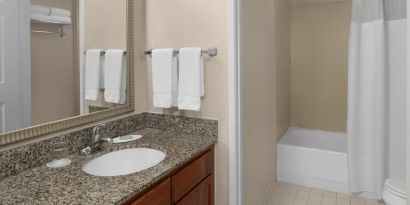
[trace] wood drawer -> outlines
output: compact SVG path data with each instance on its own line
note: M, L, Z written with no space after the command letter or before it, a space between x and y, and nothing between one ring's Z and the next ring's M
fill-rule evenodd
M213 175L210 175L198 185L190 192L178 202L177 201L176 205L213 205L214 203L214 180Z
M185 195L189 192L203 180L210 175L213 174L214 166L214 152L211 150L204 154L186 167L184 168L173 176L172 177L172 198L174 204L181 199Z
M139 198L135 201L130 204L132 205L171 205L171 182L170 178L169 178L164 181L155 187Z

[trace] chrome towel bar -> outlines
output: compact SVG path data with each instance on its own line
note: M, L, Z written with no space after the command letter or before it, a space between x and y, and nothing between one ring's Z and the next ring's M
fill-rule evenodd
M33 33L50 34L57 35L60 37L62 37L67 34L63 31L55 32L54 32L39 30L31 30L32 34Z
M218 49L216 48L209 48L207 49L202 49L201 51L202 55L207 55L211 57L213 57L217 56L218 52ZM149 49L144 52L145 55L149 55L150 57L152 54L152 50L154 49ZM175 55L179 54L179 50L174 50L174 55Z
M100 55L103 56L107 53L105 51L101 51ZM124 51L124 55L128 54L127 53L127 51ZM85 55L87 51L84 51L84 55Z

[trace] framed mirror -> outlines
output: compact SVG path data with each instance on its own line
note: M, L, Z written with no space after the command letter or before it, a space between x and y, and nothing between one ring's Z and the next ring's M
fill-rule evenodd
M0 14L3 18L0 33L0 81L0 146L10 144L86 124L106 119L118 115L134 111L134 71L133 0L6 0L0 2Z

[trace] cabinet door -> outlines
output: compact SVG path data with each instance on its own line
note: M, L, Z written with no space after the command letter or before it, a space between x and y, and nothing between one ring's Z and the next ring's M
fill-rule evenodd
M213 174L214 170L214 151L209 151L203 155L187 166L172 177L173 199L173 203L177 202L191 190L195 187L209 175Z
M152 189L147 193L142 196L132 203L132 205L171 205L171 183L169 178L163 182Z
M178 202L177 201L176 205L213 205L214 203L214 182L213 175L210 175L190 192Z

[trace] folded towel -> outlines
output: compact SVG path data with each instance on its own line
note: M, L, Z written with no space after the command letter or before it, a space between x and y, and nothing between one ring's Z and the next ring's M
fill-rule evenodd
M49 22L65 24L71 24L72 20L71 21L71 17L66 17L52 16L48 16L41 14L32 13L30 16L32 20L44 22Z
M170 49L156 49L152 51L152 75L153 97L153 106L160 108L171 108L174 103L173 98L173 93L174 63L173 49L169 48Z
M124 104L126 103L126 64L125 60L124 51L119 49L113 49L111 50L107 50L105 54L104 67L104 85L105 89L104 96L105 101L109 103Z
M50 8L50 14L48 15L52 16L67 17L71 17L71 12L69 10L58 8Z
M35 4L31 5L30 10L32 14L39 14L47 16L50 15L51 11L52 10L48 7L40 5L33 5Z
M36 13L31 13L30 16L31 20L39 21L43 22L47 22L51 21L51 18L47 15L40 14Z
M96 101L98 99L98 95L100 87L101 71L101 49L91 49L86 51L85 62L85 99L90 100Z
M49 16L50 21L52 22L64 24L71 24L72 22L72 21L71 17L67 17L55 16Z
M182 110L190 110L199 111L201 106L201 96L204 96L204 81L203 60L201 52L201 48L182 48L179 52L179 78L178 101L178 108Z

